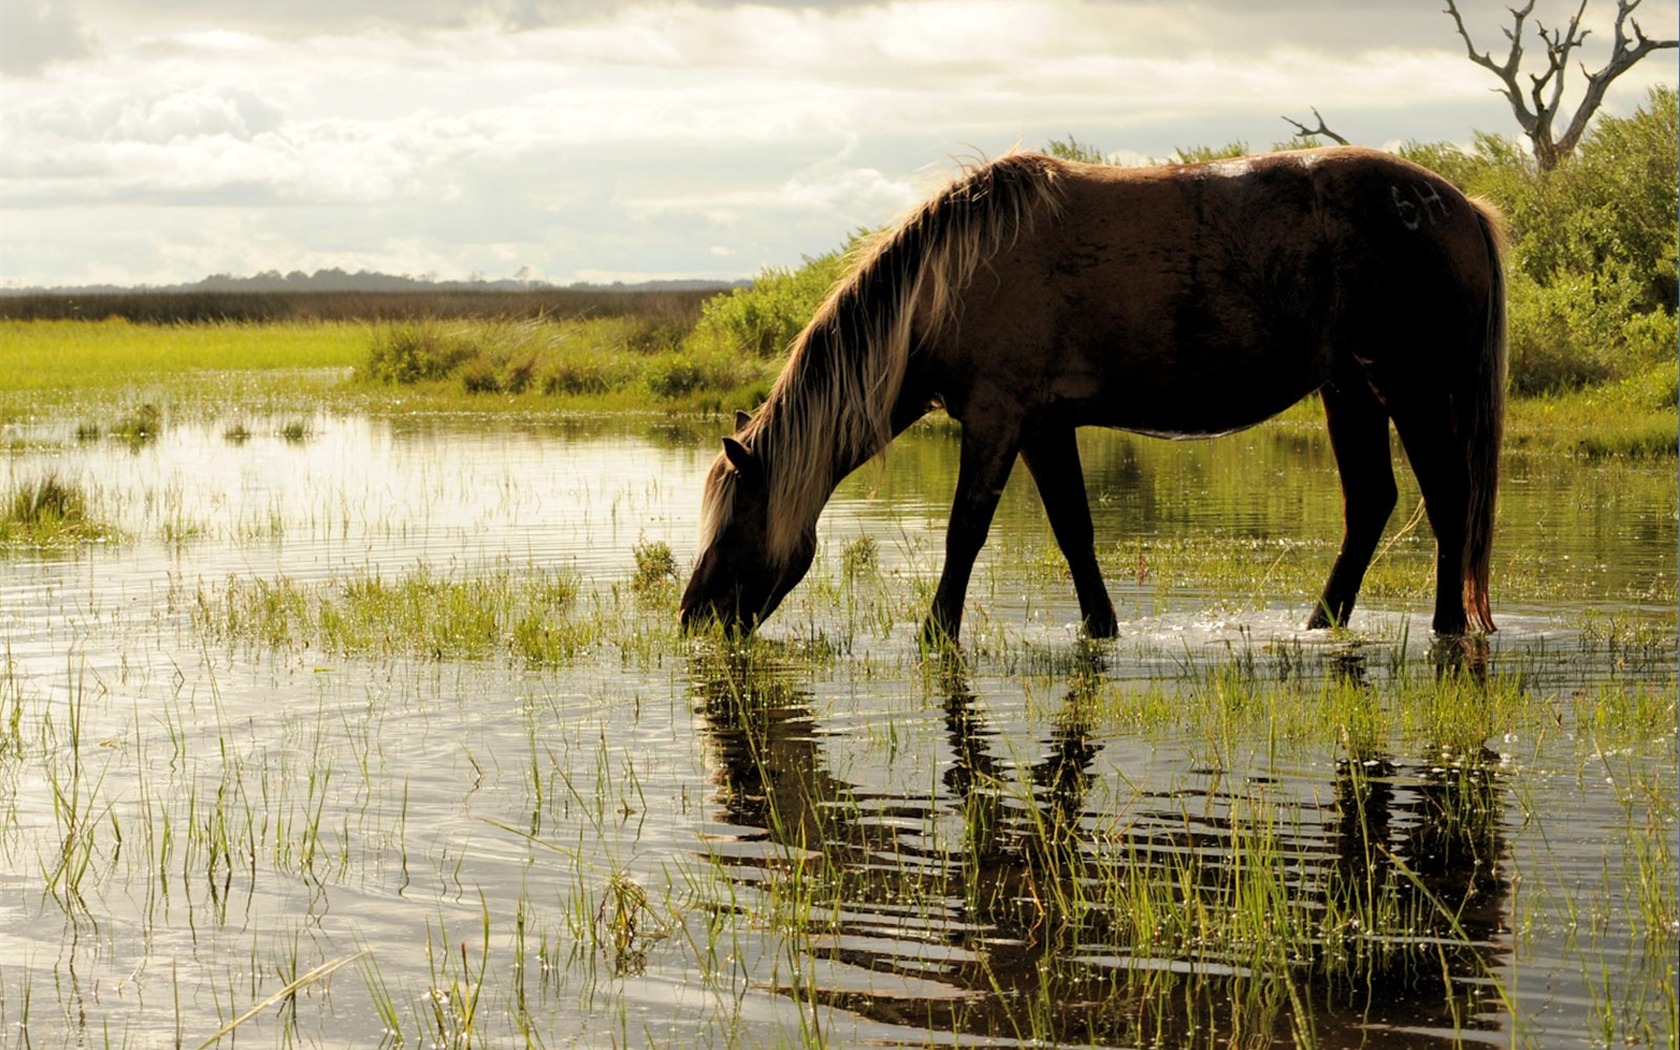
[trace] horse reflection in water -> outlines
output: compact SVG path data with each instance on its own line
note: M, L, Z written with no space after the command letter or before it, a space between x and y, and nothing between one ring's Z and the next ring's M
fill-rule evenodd
M905 1027L913 1038L982 1037L1098 1045L1265 1045L1308 1029L1322 1042L1380 1047L1458 1046L1457 1032L1500 1029L1504 1019L1476 997L1508 948L1500 939L1509 885L1502 875L1501 796L1485 753L1420 768L1351 741L1328 793L1309 790L1305 800L1257 803L1266 786L1213 775L1202 788L1117 793L1098 767L1105 747L1087 718L1100 677L1076 674L1030 761L1002 757L983 702L954 670L942 682L945 761L933 798L879 793L833 773L808 696L775 663L737 653L698 656L691 672L717 789L718 821L734 829L707 844L739 908L742 890L810 895L799 907L766 907L780 959L794 958L770 983L804 1010L822 1010L822 1031L842 1042L845 1022ZM1146 897L1186 912L1227 913L1255 876L1246 844L1268 829L1248 823L1257 806L1274 821L1273 882L1287 888L1283 912L1309 924L1331 915L1377 917L1393 928L1313 930L1299 956L1160 939L1173 920L1165 916L1154 933L1125 902ZM960 844L944 845L937 828L960 825Z

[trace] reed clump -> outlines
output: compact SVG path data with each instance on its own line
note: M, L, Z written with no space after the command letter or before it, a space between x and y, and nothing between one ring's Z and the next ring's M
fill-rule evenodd
M115 530L96 521L89 511L89 497L81 485L47 473L40 478L18 484L6 496L0 522L0 544L50 547L111 537Z
M329 653L381 657L403 656L424 660L481 659L501 654L523 665L548 666L568 663L601 637L598 621L572 616L577 596L577 579L566 573L533 568L517 572L506 568L477 577L452 578L422 566L391 579L373 571L326 583L306 584L282 576L271 580L229 577L220 588L199 588L192 598L193 621L212 640L283 650L318 649Z

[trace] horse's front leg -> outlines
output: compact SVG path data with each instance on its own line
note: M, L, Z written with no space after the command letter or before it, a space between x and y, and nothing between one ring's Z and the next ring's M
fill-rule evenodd
M1072 427L1049 427L1034 434L1022 444L1021 456L1036 482L1054 536L1068 563L1080 605L1084 630L1090 638L1111 638L1118 633L1117 618L1094 552L1094 533L1075 434Z
M964 423L958 480L946 538L946 558L928 620L923 627L924 638L956 640L959 636L966 593L975 561L988 536L990 524L1019 449L1019 428L1014 425Z

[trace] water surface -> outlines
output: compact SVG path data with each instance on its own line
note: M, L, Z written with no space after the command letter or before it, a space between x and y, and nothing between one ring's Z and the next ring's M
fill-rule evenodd
M970 593L964 660L924 659L915 632L937 573L957 451L953 431L919 427L845 485L823 517L818 566L746 654L676 637L672 589L635 589L636 546L666 542L686 565L715 436L666 425L319 418L300 436L258 419L241 440L215 427L169 427L152 443L82 442L56 424L10 434L9 483L53 473L80 482L121 538L68 552L10 551L0 563L4 809L0 917L0 1013L6 1045L194 1045L320 965L368 953L266 1006L237 1033L250 1044L602 1045L993 1042L1086 1045L1288 1044L1309 1029L1322 1045L1580 1045L1674 1038L1675 488L1672 467L1509 456L1494 578L1499 633L1450 678L1491 682L1486 711L1441 714L1427 623L1432 551L1426 524L1392 544L1346 634L1299 631L1339 540L1340 490L1322 437L1273 427L1203 444L1090 433L1082 444L1101 554L1124 625L1120 640L1092 647L1076 638L1077 606L1024 470L1011 483ZM346 653L205 629L230 585L325 593L358 579L400 580L422 569L447 580L559 570L578 590L567 616L599 619L608 632L563 666L533 666L504 649L468 659L416 652ZM1418 499L1403 469L1397 528ZM1250 910L1294 931L1242 926ZM1353 714L1317 715L1318 692Z

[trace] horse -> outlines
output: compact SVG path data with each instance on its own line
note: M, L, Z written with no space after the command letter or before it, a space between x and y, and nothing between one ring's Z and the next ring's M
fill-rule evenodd
M941 574L923 632L956 641L972 569L1016 458L1030 471L1072 578L1087 636L1112 637L1119 625L1099 567L1075 434L1079 426L1101 426L1168 438L1208 438L1253 426L1317 391L1343 489L1344 539L1306 627L1344 626L1397 497L1388 443L1391 420L1417 480L1436 543L1435 634L1495 631L1487 599L1507 371L1503 226L1497 211L1424 168L1380 151L1336 146L1195 164L1142 167L1096 166L1020 151L968 169L875 240L798 335L766 401L752 414L741 413L704 480L698 554L678 610L684 629L717 620L731 636L754 630L806 574L815 554L817 517L838 483L937 407L961 425L960 461Z

